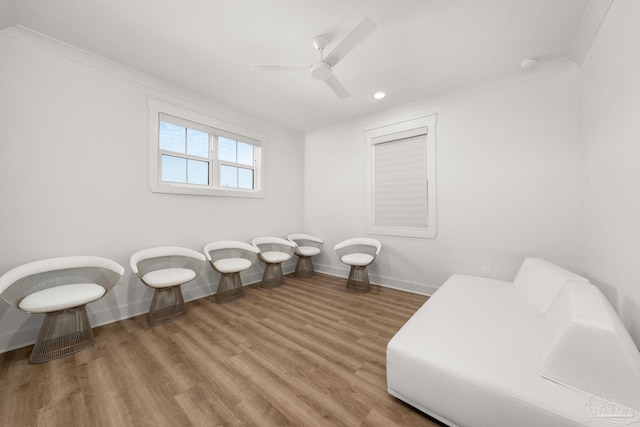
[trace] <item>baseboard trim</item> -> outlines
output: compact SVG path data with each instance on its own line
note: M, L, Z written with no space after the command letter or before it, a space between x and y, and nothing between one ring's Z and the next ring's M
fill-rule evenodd
M412 282L376 275L369 273L369 278L371 283L381 286L421 295L430 296L438 289L438 287L431 285L420 283ZM315 271L334 276L347 278L349 273L348 269L322 265L314 265Z
M87 309L90 321L93 327L97 327L147 313L151 302L151 296L144 299L121 305L93 310L90 304ZM16 331L0 334L0 353L6 352L35 344L41 321L36 324L29 325ZM411 282L374 275L369 275L371 283L382 286L412 293L430 296L436 291L437 287L425 284ZM197 286L191 285L182 290L186 302L214 295L211 285L199 284ZM322 265L313 266L317 272L344 278L348 277L349 270ZM261 272L257 272L243 276L244 286L259 283L262 279ZM288 274L295 272L295 264L288 264L283 266L283 273Z

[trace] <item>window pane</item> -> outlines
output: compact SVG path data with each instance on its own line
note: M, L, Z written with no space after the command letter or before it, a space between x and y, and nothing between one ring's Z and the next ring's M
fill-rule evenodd
M174 125L170 123L160 122L159 127L159 145L161 149L181 153L185 153L186 139L186 128L181 126Z
M208 157L209 153L209 135L208 133L192 129L187 129L187 153L191 155L202 157Z
M246 143L238 142L238 158L237 163L247 165L253 166L254 158L254 146Z
M192 184L207 185L209 184L209 162L199 161L188 159L188 183Z
M225 187L238 188L238 168L224 165L221 165L220 170L220 183L221 187Z
M162 155L162 181L184 183L186 182L186 159L167 155Z
M238 173L238 187L244 189L254 189L254 184L253 177L254 171L250 169L239 168Z
M224 161L232 162L236 163L236 141L232 140L222 137L218 137L218 159Z

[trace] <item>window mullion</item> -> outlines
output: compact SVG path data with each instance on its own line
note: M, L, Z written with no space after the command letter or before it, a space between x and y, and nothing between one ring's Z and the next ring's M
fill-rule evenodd
M159 151L160 156L165 155L187 159L192 160L202 161L206 162L210 162L210 158L191 155L189 154L159 149L158 151Z
M249 169L255 171L256 167L254 166L238 163L231 162L219 160L219 164L222 165L239 168L240 169Z
M219 170L219 166L217 164L217 135L210 133L210 149L209 153L210 161L209 169L210 183L211 188L215 188L219 186L216 171Z

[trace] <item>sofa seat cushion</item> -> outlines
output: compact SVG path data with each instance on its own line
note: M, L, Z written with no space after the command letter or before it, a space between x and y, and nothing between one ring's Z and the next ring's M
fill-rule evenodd
M193 270L184 268L168 268L152 271L142 276L142 280L149 286L155 288L164 288L183 284L195 279L196 274Z
M361 253L354 253L345 255L341 258L341 262L348 265L355 266L365 266L370 264L375 259L372 255Z
M81 306L94 301L102 297L106 291L102 286L92 283L83 283L79 284L73 284L63 285L43 290L33 293L22 299L19 304L19 308L30 313L47 313Z
M389 393L425 412L450 423L478 426L552 426L583 425L591 415L584 403L588 397L539 376L537 370L538 343L543 315L533 308L510 282L455 274L423 305L389 342L387 349L387 381Z
M234 273L243 271L249 269L252 265L251 261L244 258L226 258L215 261L214 264L215 268L222 273Z
M311 246L300 246L296 248L295 247L295 252L297 255L306 256L315 256L319 254L320 254L321 250L320 248Z
M267 251L259 253L261 257L266 263L275 264L280 263L286 261L291 257L288 253L277 251Z

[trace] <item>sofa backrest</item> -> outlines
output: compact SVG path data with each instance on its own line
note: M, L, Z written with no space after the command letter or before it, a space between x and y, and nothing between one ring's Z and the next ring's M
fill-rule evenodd
M614 310L599 289L590 284L570 282L565 285L558 295L544 319L540 338L538 360L538 371L541 376L574 389L583 391L594 397L606 398L632 409L640 410L640 353Z
M589 283L587 279L580 276L542 259L536 258L526 258L520 268L514 282L515 286L535 309L545 314L564 285L569 281Z

